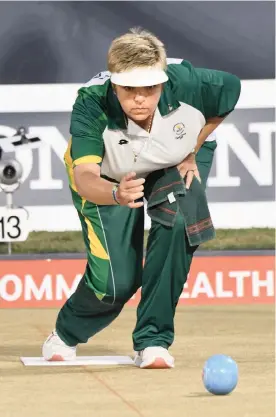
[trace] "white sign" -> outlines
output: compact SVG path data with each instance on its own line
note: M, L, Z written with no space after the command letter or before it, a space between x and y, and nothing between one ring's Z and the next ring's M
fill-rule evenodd
M66 83L60 84L20 84L22 85L4 84L0 85L0 113L27 113L31 112L35 113L46 112L71 112L74 103L77 96L78 89L84 86L84 84ZM235 108L239 109L274 108L276 100L276 79L267 79L261 80L241 80L241 94L238 102Z
M213 167L208 179L208 198L211 215L216 228L276 227L276 204L274 200L275 190L275 137L276 127L273 112L276 101L276 79L267 80L242 80L241 96L236 106L237 112L216 129L217 143ZM22 165L23 171L20 188L16 193L18 204L23 205L30 214L29 226L31 231L55 231L80 230L81 226L77 213L72 202L63 158L67 147L69 136L69 115L81 84L27 84L23 85L0 85L0 112L1 118L0 135L3 152L8 153L6 137L11 137L17 133L18 124L27 126L30 137L39 137L42 142L37 150L21 146L13 150L14 156ZM4 197L0 190L0 204L4 205ZM146 230L150 227L149 218L146 214Z
M10 242L25 241L27 238L29 233L28 220L28 214L26 210L22 208L0 208L0 242Z

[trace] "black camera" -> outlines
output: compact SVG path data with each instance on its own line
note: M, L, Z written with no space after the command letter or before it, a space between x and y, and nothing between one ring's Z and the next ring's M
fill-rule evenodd
M4 160L0 161L0 183L4 184L5 185L13 185L19 182L22 176L23 170L21 165L17 160L13 159L8 159L10 160Z
M2 158L6 153L17 150L24 147L31 147L37 146L37 143L42 141L37 137L29 137L28 132L28 128L21 126L17 128L15 136L7 137L0 136L0 184L8 186L18 184L21 178L23 173L23 169L20 163L15 159L8 159Z

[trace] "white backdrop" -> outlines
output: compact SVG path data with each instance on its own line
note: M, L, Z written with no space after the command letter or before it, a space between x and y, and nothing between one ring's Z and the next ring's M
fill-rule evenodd
M275 184L275 119L262 121L251 119L242 126L243 117L247 117L248 112L258 111L264 113L273 110L275 114L276 80L243 80L241 94L235 113L242 110L241 122L242 130L230 120L231 115L216 131L218 142L215 167L208 181L208 193L213 193L209 205L215 228L276 227ZM40 135L45 146L36 155L30 150L17 151L16 156L24 166L23 184L18 204L23 204L30 213L30 230L51 230L55 231L70 230L80 230L79 219L69 198L67 181L64 176L63 158L69 136L64 135L56 126L55 119L49 126L49 120L44 126L41 121L44 116L55 117L68 114L68 120L80 84L35 84L33 85L0 85L0 117L2 121L0 127L0 135L7 136L15 134L17 125L21 124L24 117L31 115L35 126L29 126L30 135ZM231 164L231 157L241 165L241 174L237 173ZM251 183L250 200L247 195L248 191L247 183L243 178L243 173L249 176ZM253 135L257 146L253 147L242 129L247 129L248 136ZM0 192L0 207L5 205L4 195ZM233 190L239 190L239 198L233 199ZM146 215L146 229L151 225ZM225 199L221 200L222 191ZM13 121L11 126L10 119L11 115Z

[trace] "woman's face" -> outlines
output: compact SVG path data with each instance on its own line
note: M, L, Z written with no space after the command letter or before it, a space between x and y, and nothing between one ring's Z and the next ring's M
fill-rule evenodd
M162 83L157 85L148 87L125 87L117 85L114 85L114 88L119 101L123 110L128 117L135 121L141 121L145 120L154 113L159 102L162 91Z

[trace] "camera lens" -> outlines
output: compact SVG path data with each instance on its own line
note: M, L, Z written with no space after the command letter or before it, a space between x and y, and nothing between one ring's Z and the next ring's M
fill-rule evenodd
M9 165L4 168L3 173L4 177L8 179L13 179L16 175L16 169L11 165Z

